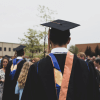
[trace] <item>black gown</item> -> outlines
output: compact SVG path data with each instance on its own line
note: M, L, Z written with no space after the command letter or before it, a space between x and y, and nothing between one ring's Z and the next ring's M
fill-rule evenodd
M3 92L3 96L2 100L19 100L18 94L17 96L15 93L15 88L17 81L19 75L22 67L23 67L23 64L27 61L23 60L22 61L21 60L17 66L16 72L14 76L14 78L12 81L9 75L10 74L10 70L12 63L12 61L9 62L6 69L5 78L4 88Z
M47 57L39 61L39 63L37 63L34 64L30 67L27 79L22 96L21 100L57 100L57 98L55 86L54 75L52 62L50 57L48 55ZM87 66L86 62L76 57L78 56L74 55L74 57L72 69L69 82L67 95L66 100L99 100L98 97L98 92L99 94L98 87L95 76L92 72L94 73L90 65L90 70L88 70L88 66ZM58 62L62 73L63 73L64 67L63 67L65 63L66 54L54 54ZM38 68L37 69L37 64L38 64Z

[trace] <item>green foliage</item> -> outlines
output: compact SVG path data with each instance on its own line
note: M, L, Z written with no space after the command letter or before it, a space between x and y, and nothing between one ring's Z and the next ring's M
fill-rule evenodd
M45 46L46 46L48 45L45 45L46 39L46 37L48 36L47 33L49 32L46 31L46 27L44 32L37 32L37 31L32 29L28 29L28 31L26 35L24 32L24 37L26 38L21 39L19 38L21 42L22 45L22 42L25 46L26 45L25 51L27 52L25 52L27 56L31 57L35 56L35 53L38 52L43 51L43 45L40 44L40 40L43 39L44 39L44 49L45 51ZM44 22L51 21L55 18L51 17L51 15L56 14L56 11L51 10L47 7L39 5L38 10L39 14L37 15L41 18L39 19L43 19L40 21ZM44 51L44 55L45 57L45 53ZM42 53L41 56L42 58Z
M72 45L71 47L70 45L69 51L72 52L72 53L77 55L78 51L78 48L77 47Z
M37 51L38 52L42 51L42 50L41 46L40 41L43 37L43 34L41 32L37 32L37 31L32 29L28 29L28 31L26 35L24 32L24 37L26 38L22 39L19 38L21 42L22 43L26 46L25 51L26 51L26 55L34 57L33 56L33 54Z
M54 20L54 18L50 15L57 14L56 11L52 10L51 10L47 7L39 5L38 9L39 13L38 16L42 19L40 20L44 23ZM46 29L46 28L45 26L45 31L43 32L44 36L44 51L45 51L45 47L46 37L48 36L47 33L48 33ZM44 58L45 56L45 52L44 53Z
M38 9L39 13L38 16L43 20L40 20L44 22L51 21L55 18L51 17L51 15L56 14L57 14L57 12L53 10L51 10L47 7L39 5Z
M57 14L57 12L53 10L51 10L47 7L39 5L38 9L37 9L39 13L36 15L41 18L39 19L44 23L51 21L55 20L53 19L55 18L51 15ZM48 33L46 29L47 29L45 26L45 31L41 33L45 34L44 35L44 39L46 39L47 35L47 33Z

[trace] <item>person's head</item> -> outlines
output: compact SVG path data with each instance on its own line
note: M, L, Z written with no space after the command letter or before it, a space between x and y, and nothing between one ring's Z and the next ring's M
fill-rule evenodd
M92 58L93 63L95 61L96 57L94 55Z
M24 56L25 52L24 53L24 49L26 46L21 45L13 49L15 51L15 55L14 55L16 58L16 54L18 56Z
M49 36L48 40L50 40L51 44L52 49L53 48L60 47L66 47L67 45L68 43L69 45L70 39L70 29L74 28L80 25L72 22L71 22L63 20L57 19L59 20L57 20L50 22L49 22L42 24L41 25L49 27L51 27L50 32L49 31L48 35L49 33L48 38Z
M53 28L50 29L50 34L49 39L50 37L50 42L54 44L52 45L59 45L60 46L68 44L70 41L70 31L69 30L65 31L61 31Z
M100 67L100 58L96 58L93 63L94 63L95 68L96 67Z
M86 56L84 52L79 52L77 55L78 58L85 60Z
M6 57L5 56L2 60L2 67L5 68L6 68L9 61L10 60Z
M97 54L97 58L100 58L99 54L98 56Z
M22 50L17 51L17 56L23 56L24 54L24 49L20 49Z
M41 58L33 58L32 61L32 63L38 62L40 59Z
M90 59L90 56L87 56L87 59Z
M13 56L11 57L12 61L15 57Z

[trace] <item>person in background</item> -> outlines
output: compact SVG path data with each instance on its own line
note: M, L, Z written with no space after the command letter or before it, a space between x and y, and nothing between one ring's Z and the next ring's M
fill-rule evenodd
M10 60L7 66L5 76L5 80L3 94L2 100L19 100L19 96L15 94L15 88L19 75L24 63L27 61L23 60L22 56L23 58L25 51L24 53L24 49L26 46L21 45L13 49L14 50L16 51L16 55L17 57L11 61Z
M97 73L97 77L99 88L99 94L100 92L100 58L98 58L94 60L94 66L97 68L95 69ZM99 95L100 97L100 94Z
M14 55L13 57L12 55L11 60L15 59Z
M84 52L79 52L77 55L77 57L84 60L85 62L86 56Z
M3 59L5 58L9 59L7 60L10 61L10 56L6 55L2 58L1 63L1 68L3 68ZM8 63L9 63L10 62L8 62Z
M5 56L2 60L2 65L4 67L0 69L0 100L2 100L3 88L4 87L5 75L6 68L9 61L10 60L6 57Z
M22 59L27 61L26 57L25 56L21 57L24 58Z
M1 59L0 61L0 70L1 68Z
M17 58L17 51L15 51L14 58L12 59Z
M1 70L1 65L2 57L0 57L0 68Z
M91 60L90 56L87 56L87 58L86 62L89 62Z
M92 64L91 65L95 71L96 67L97 68L94 64L94 62L96 58L95 56L91 57L91 60L88 61L88 64Z
M96 58L94 55L91 59L92 62L94 62Z
M97 54L97 58L100 58L99 54L98 56Z
M86 60L86 56L84 52L79 52L77 55L77 57L85 61L88 67L88 70L90 70L88 63Z
M17 81L17 83L15 89L15 94L19 94L19 100L21 100L21 98L23 91L26 81L28 73L28 71L30 67L33 63L31 62L25 62L23 65L22 70L21 68L21 72Z
M38 62L40 59L41 58L33 58L32 61L32 63Z

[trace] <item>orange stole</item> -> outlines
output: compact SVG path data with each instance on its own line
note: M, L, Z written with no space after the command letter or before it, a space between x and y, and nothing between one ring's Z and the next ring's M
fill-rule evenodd
M61 85L60 93L59 96L59 100L66 100L67 96L68 88L70 76L72 69L73 61L74 55L70 52L68 50L65 62L64 73L63 72L63 77Z

